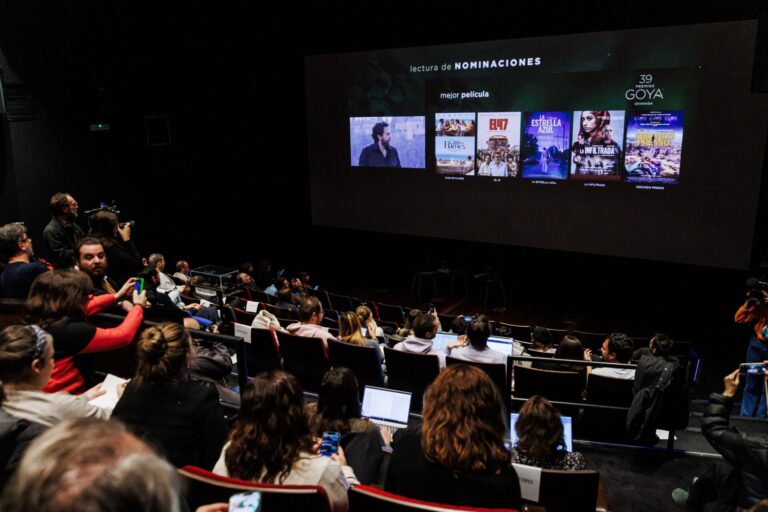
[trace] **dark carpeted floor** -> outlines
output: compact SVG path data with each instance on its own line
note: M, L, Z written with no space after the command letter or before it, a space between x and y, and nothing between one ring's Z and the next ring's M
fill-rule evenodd
M583 453L592 468L599 470L604 483L610 509L616 512L672 511L679 510L671 499L671 491L677 487L687 488L692 477L701 473L711 464L715 463L718 459L711 457L680 455L669 457L663 452L658 452L575 444L574 449Z

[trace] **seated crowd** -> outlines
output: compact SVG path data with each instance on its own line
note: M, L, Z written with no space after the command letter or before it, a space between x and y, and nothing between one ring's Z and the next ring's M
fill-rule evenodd
M396 432L362 417L358 382L353 372L340 366L325 373L316 402L307 403L298 377L277 369L251 377L240 395L228 388L233 359L225 346L193 339L189 329L206 328L216 333L222 323L219 303L212 295L198 296L188 261L178 261L174 275L167 275L164 255L155 252L144 259L131 239L131 223L121 224L114 213L100 210L91 217L92 232L87 236L76 223L78 204L70 194L55 194L51 200L53 217L43 235L53 263L36 260L31 239L22 223L0 226L0 256L5 265L0 278L0 297L26 300L23 323L0 331L0 445L4 510L184 510L172 469L192 465L226 477L257 482L323 486L333 511L349 509L348 488L361 483L381 484L385 490L414 499L457 505L519 509L523 502L514 463L548 469L581 470L590 466L580 453L566 451L560 413L545 397L532 396L520 407L515 429L518 444L510 447L505 394L484 371L470 364L445 365L448 356L471 363L509 364L507 355L489 347L493 323L487 316L457 317L451 326L456 340L439 349L434 343L442 331L438 315L411 309L397 330L379 326L370 306L335 313L337 329L324 324L325 312L307 273L255 280L252 265L244 263L237 276L243 299L229 304L239 306L260 292L275 296L275 306L299 318L284 327L262 307L253 320L253 327L268 327L297 336L322 339L327 355L330 340L373 348L383 376L387 373L384 346L400 352L436 355L441 371L424 393L422 418ZM554 352L554 360L525 363L541 370L574 372L583 377L585 390L590 375L633 381L636 394L657 384L672 361L672 339L656 334L647 347L634 352L631 340L623 333L611 333L603 342L598 356L569 333L554 347L549 330L537 327L524 343L514 342L513 354L528 356ZM748 507L762 497L766 460L751 461L748 450L767 449L763 441L735 445L718 409L705 418L705 436L722 446L732 475L748 466L746 483L705 493L695 480L689 493L678 492L675 499L692 507L706 501L729 500ZM94 355L130 347L137 354L136 374L116 390L117 401L108 407L96 400L106 393L98 379ZM318 453L323 432L337 432L343 437L337 453L325 457ZM91 316L105 309L122 314L122 320L114 327L99 327ZM181 319L141 329L145 315L173 313ZM233 425L228 425L223 405L229 394L239 413ZM722 407L733 397L733 375L724 394L712 399ZM722 467L700 478L718 482ZM634 360L638 366L601 366L601 362L628 364ZM225 504L213 504L204 511L226 510ZM83 483L72 489L72 477Z

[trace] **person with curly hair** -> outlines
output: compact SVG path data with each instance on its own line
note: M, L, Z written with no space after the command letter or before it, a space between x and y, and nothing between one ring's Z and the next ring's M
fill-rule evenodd
M177 467L193 465L207 469L212 468L226 439L227 429L218 393L215 389L189 378L189 363L193 353L191 337L181 324L168 322L143 330L138 345L138 364L136 377L131 380L114 410L112 416L122 421L144 440L155 446Z
M339 447L338 454L327 457L318 454L316 440L312 434L301 385L294 376L280 370L273 370L258 375L246 385L237 422L213 470L216 474L246 480L277 484L318 485L324 488L334 512L346 511L349 506L347 493L348 487L359 483L352 469L347 465L343 450Z
M398 432L395 437L394 449L385 482L385 490L411 498L453 505L495 508L521 508L521 498L518 478L511 464L510 455L503 444L507 431L501 394L486 373L472 366L460 364L449 367L441 373L429 387L424 395L423 426Z
M582 454L577 452L568 452L565 447L564 432L559 411L545 398L535 395L527 400L520 410L518 419L515 425L515 429L518 437L517 445L512 449L512 462L525 465L539 467L546 469L569 470L581 470L586 469L586 463Z

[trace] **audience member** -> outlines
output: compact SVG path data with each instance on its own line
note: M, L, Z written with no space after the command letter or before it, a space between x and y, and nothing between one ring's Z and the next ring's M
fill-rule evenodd
M551 348L553 336L551 332L548 328L542 327L535 327L531 334L532 350L545 351Z
M276 296L278 291L285 288L290 288L289 282L286 278L282 277L276 277L273 283L264 290L265 293L269 295Z
M114 304L116 295L103 295L89 300L93 285L86 274L75 270L57 270L40 275L33 284L26 305L27 312L25 318L28 323L37 324L51 334L55 340L54 353L54 365L50 380L43 390L47 392L63 391L77 393L84 391L92 382L92 363L86 356L94 353L114 350L130 345L143 320L143 308L146 304L145 292L132 295L133 306L121 324L113 328L99 328L85 321L86 317Z
M451 357L468 361L481 363L504 364L506 367L507 359L507 355L492 349L487 346L487 341L491 334L490 321L486 315L480 315L473 319L467 330L466 336L468 344L452 349L450 353Z
M601 347L601 354L603 362L620 363L629 364L632 354L632 345L626 334L620 333L611 333L604 341ZM593 369L591 366L587 366L587 373L595 375L628 380L633 380L635 377L635 369L629 368L598 367ZM591 349L586 349L584 353L585 360L592 360Z
M286 329L289 333L298 336L317 338L321 338L327 351L328 339L334 339L333 335L326 328L321 326L324 313L322 305L318 299L310 296L305 298L300 304L298 309L300 321L287 326Z
M131 238L132 234L131 223L119 224L117 215L108 211L102 210L95 213L91 218L91 234L101 238L110 266L111 276L117 283L124 282L137 274L144 266L142 259Z
M159 448L175 466L193 465L208 469L212 468L226 438L227 429L218 394L215 390L188 378L187 369L192 356L191 338L182 325L174 323L164 323L144 330L138 343L138 365L136 377L130 381L114 410L113 417L121 420L131 427L138 435Z
M70 194L58 192L51 197L50 204L53 216L43 231L43 235L49 251L49 257L54 267L59 269L70 268L74 265L74 248L78 240L86 235L83 230L76 222L79 206L77 202Z
M154 267L157 271L159 279L159 284L157 285L157 289L162 292L167 293L173 291L177 291L176 285L172 277L165 273L165 268L166 264L164 256L158 253L152 253L147 260L149 266Z
M293 302L293 298L294 296L290 288L286 287L278 291L277 296L277 301L274 307L287 309L294 312L298 313L298 308Z
M376 338L371 339L365 337L362 333L360 320L355 312L348 311L339 314L339 338L342 342L349 343L354 345L363 346L374 348L378 364L381 365L383 357L382 351Z
M98 385L81 395L73 395L64 392L46 393L42 391L48 382L54 366L53 337L36 325L12 325L0 332L0 377L5 395L3 410L12 416L49 427L67 419L78 417L109 418L109 411L89 404L90 400L105 393Z
M768 440L766 436L741 431L735 427L729 427L729 420L740 381L739 369L724 377L724 392L710 394L710 401L702 420L702 432L714 449L723 456L723 460L712 465L701 475L694 478L687 492L682 489L675 489L672 496L676 503L687 510L742 510L755 505L768 495Z
M135 279L131 278L121 287L107 275L109 267L105 252L101 243L100 239L93 237L84 237L78 241L75 248L76 268L88 275L92 282L94 295L101 295L110 294L115 295L115 301L120 302L132 293Z
M37 276L49 270L47 266L34 260L32 240L29 236L25 226L21 223L12 223L0 227L0 261L7 264L0 275L0 297L19 299L25 299L33 282Z
M175 471L167 462L159 457L147 446L131 434L118 422L82 418L64 422L42 434L29 446L13 478L4 492L0 506L4 512L52 511L65 512L181 512Z
M512 462L525 465L539 467L546 469L571 470L579 470L586 469L586 463L582 454L578 452L567 452L560 413L549 401L537 395L528 399L519 411L519 416L515 425L518 441L516 445L512 450Z
M648 348L640 349L633 354L633 360L636 354L640 356L634 378L634 391L635 393L644 388L652 386L657 382L665 367L669 362L675 365L679 364L678 359L671 355L674 345L673 340L664 334L656 334L651 340Z
M307 293L301 280L299 276L293 276L290 281L290 287L293 294L296 300L301 300L302 298L307 297Z
M734 322L741 324L752 324L752 335L748 344L744 362L757 362L768 359L768 290L752 290L747 295L747 300L738 309L734 316ZM764 380L758 375L746 375L745 380L745 386L743 391L740 415L749 417L766 418L767 412L766 403L767 399Z
M510 455L503 444L507 431L504 420L501 394L485 372L467 365L454 365L442 372L424 393L423 427L411 428L397 432L384 489L410 498L461 506L519 509L522 504L518 478L510 463Z
M399 351L424 354L434 354L438 356L441 369L445 367L445 358L446 354L444 351L433 349L433 341L439 330L440 325L437 316L430 314L422 314L413 321L413 334L409 335L405 340L396 344L393 348Z
M366 305L359 305L355 311L360 318L361 322L366 329L366 336L371 339L385 336L384 330L378 326L373 316L371 309Z
M466 334L468 326L469 325L464 316L465 315L459 315L454 318L451 324L451 332L460 336L464 336Z
M242 406L236 423L213 471L218 474L245 480L279 484L308 485L320 485L325 489L333 512L342 512L348 509L348 486L359 483L353 471L346 463L343 449L339 448L338 453L327 458L316 453L315 442L310 427L301 386L295 377L285 372L272 370L258 375L247 384L243 397Z
M185 284L189 282L190 276L190 267L189 263L183 260L179 260L176 264L176 271L172 277L177 280L181 284Z

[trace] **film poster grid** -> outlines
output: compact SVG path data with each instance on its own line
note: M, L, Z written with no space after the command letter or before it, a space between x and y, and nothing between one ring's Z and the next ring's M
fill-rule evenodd
M439 175L480 176L507 178L617 182L675 184L679 182L683 131L683 111L582 111L485 112L477 113L437 113L434 118L435 154L435 170Z

